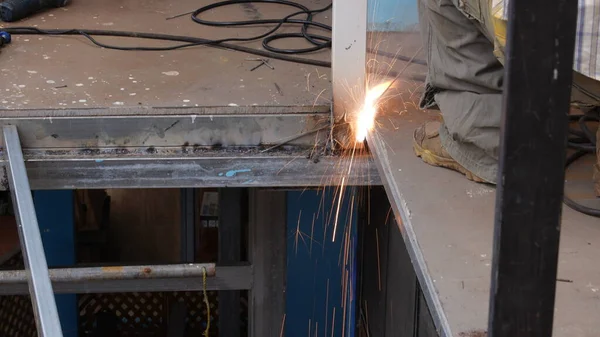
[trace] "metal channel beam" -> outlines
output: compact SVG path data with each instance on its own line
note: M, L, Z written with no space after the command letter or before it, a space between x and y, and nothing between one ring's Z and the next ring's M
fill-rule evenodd
M353 169L348 177L347 172L348 159L335 156L324 156L315 160L306 158L310 150L277 151L261 153L257 151L252 152L219 150L184 150L180 148L158 148L153 152L116 149L97 149L91 153L78 150L25 150L26 165L31 189L120 188L235 187L279 187L338 185L344 175L349 185L380 185L379 176L371 158L366 155L354 158ZM5 159L0 165L7 166ZM8 188L0 185L0 189Z
M7 170L8 180L12 196L24 260L27 273L27 281L34 311L38 335L46 337L61 337L62 333L55 300L48 273L48 268L42 242L26 170L18 133L16 126L3 126L3 133L5 152L8 161Z
M23 149L42 148L79 148L91 151L95 148L104 147L143 147L147 149L169 146L176 147L191 146L265 146L278 144L286 140L288 145L312 145L327 138L330 115L328 111L283 113L277 114L269 110L250 109L255 113L231 114L228 110L214 109L208 111L196 108L133 109L128 108L108 109L22 110L9 111L0 110L0 125L16 125L21 135L21 141Z
M50 275L55 293L68 294L128 292L184 291L203 291L203 280L202 276L185 277L153 278L144 277L143 279L133 278L94 280L90 278L84 282L73 278L71 274L68 278L63 271L50 269ZM216 267L214 276L206 278L206 290L248 290L252 288L252 280L253 270L252 266L232 266L228 267ZM25 279L18 275L18 280L8 283L3 283L0 287L0 296L9 295L21 295L28 294L28 287Z
M333 0L332 29L332 67L334 114L335 120L338 121L345 116L351 119L352 113L356 111L355 98L362 96L365 89L367 22L367 0Z
M554 312L564 179L571 81L578 7L577 1L555 0L531 0L527 1L510 1L509 12L507 56L499 167L500 176L497 190L489 322L488 332L490 337L539 337L552 335Z

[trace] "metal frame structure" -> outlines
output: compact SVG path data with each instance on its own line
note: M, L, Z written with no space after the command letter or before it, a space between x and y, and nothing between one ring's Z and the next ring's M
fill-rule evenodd
M333 155L319 155L330 134L330 110L317 107L218 107L196 108L122 108L98 109L24 110L0 110L0 125L14 125L18 129L31 189L117 188L210 187L266 187L319 186L338 183L346 172L340 169L342 158ZM363 185L380 183L374 166L369 156L355 157L353 175L345 179L350 184ZM306 158L308 153L313 153L312 158ZM1 164L7 164L5 157Z
M285 225L285 191L255 191L250 200L255 210L251 217L250 265L240 262L239 243L235 251L220 251L219 266L198 264L161 266L48 269L40 235L31 194L31 189L124 188L182 188L182 262L192 262L194 257L192 234L195 220L195 187L318 187L339 183L344 176L348 185L378 184L378 177L370 158L365 156L353 158L354 175L349 177L343 168L345 159L334 155L317 155L329 140L331 112L317 107L218 107L214 108L125 108L53 110L0 110L0 124L3 129L3 157L0 163L6 168L6 182L0 188L12 191L20 233L22 251L26 261L27 273L20 271L0 272L0 295L31 293L39 335L57 337L62 335L53 293L91 293L137 291L203 290L203 271L207 272L206 290L220 290L220 313L224 318L219 330L226 335L239 335L239 326L229 323L239 312L239 290L249 290L251 298L251 336L264 336L266 331L279 331L280 315L285 309ZM228 250L241 240L241 219L238 212L222 214L229 226L220 226L220 236L232 237ZM239 207L239 189L227 189L226 199ZM274 250L280 251L275 261L269 254ZM274 212L273 205L279 205L280 213ZM273 267L277 267L277 278L273 274Z
M214 271L207 289L224 290L250 290L253 305L251 335L271 335L276 327L264 322L279 320L275 315L285 307L281 280L274 276L271 266L285 266L284 255L263 253L278 244L277 231L285 214L266 216L261 212L285 201L278 191L253 191L251 198L251 265L235 266L239 252L231 251L221 257L223 266L195 265L177 268L178 278L171 273L146 277L144 282L133 282L130 276L139 274L140 270L107 280L78 283L85 271L74 269L48 271L30 191L34 189L168 187L251 187L322 186L324 181L335 184L343 173L335 169L341 159L329 156L308 160L303 148L315 146L329 135L332 111L306 108L223 107L219 108L151 108L119 109L3 111L0 116L4 134L4 165L7 169L7 181L13 196L27 273L0 274L0 282L10 281L13 285L0 287L0 294L25 293L27 281L34 306L40 336L62 336L52 292L95 292L133 290L164 290L199 289L197 269ZM577 3L563 0L511 1L508 40L500 170L502 177L498 190L492 282L490 297L489 337L550 336L552 330L566 142L567 113L577 11ZM352 90L364 90L367 0L354 0L349 3L333 2L333 62L334 118L344 117ZM377 185L381 183L368 158L360 156L354 163L356 176L348 177L350 185ZM185 193L184 221L188 223L182 231L189 236L193 195L188 189ZM266 146L257 152L243 152L239 148ZM188 261L191 257L187 242L181 256ZM105 275L102 269L88 270L96 276ZM240 133L236 125L253 126ZM192 267L194 273L180 273ZM235 303L235 294L226 302ZM167 267L151 266L154 271Z
M182 188L181 262L191 263L194 259L193 240L195 217L195 187L320 187L339 184L343 176L347 185L381 185L373 160L367 156L354 156L351 177L343 167L348 159L326 153L327 143L331 142L332 127L347 110L352 94L360 94L364 89L367 0L355 0L351 3L333 2L333 68L335 108L290 106L134 108L123 107L74 109L0 110L0 124L4 132L0 165L5 167L8 184L1 184L0 189L11 189L20 231L21 246L27 271L0 271L0 295L26 294L28 284L35 310L39 336L62 337L53 293L88 293L92 292L201 290L203 273L208 276L206 288L210 290L249 290L251 305L251 336L274 336L279 334L281 314L285 309L285 228L286 214L285 191L251 189L249 264L240 263L239 244L219 249L219 264L194 264L167 266L139 266L48 269L31 196L31 189ZM239 327L224 318L236 315L234 306L239 306L239 291L226 291L219 294L223 322L219 328L224 335L239 335ZM238 211L222 214L231 225L219 228L219 237L225 236L238 243L241 239L241 219ZM226 189L222 201L239 202L240 189Z

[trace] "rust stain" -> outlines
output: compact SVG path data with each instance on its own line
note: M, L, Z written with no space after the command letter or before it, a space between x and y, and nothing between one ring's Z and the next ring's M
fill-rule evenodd
M487 337L487 331L483 330L474 330L467 332L463 332L459 333L459 337Z
M109 273L115 273L122 272L124 268L120 266L112 266L110 267L103 267L100 269L104 272Z
M146 274L150 274L152 273L152 269L148 267L147 267L143 269L143 273Z

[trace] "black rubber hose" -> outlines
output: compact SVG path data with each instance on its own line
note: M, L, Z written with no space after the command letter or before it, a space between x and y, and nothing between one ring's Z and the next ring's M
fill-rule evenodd
M325 67L331 67L331 62L322 61L296 57L290 55L308 53L331 47L331 37L309 33L308 29L312 27L330 31L332 26L313 21L313 15L327 11L332 8L332 3L318 10L311 10L301 4L287 0L226 0L202 7L191 13L191 19L196 23L209 26L227 27L276 24L273 28L263 34L245 38L229 38L214 40L196 37L122 31L95 30L85 29L41 29L34 27L20 27L6 28L5 30L13 34L73 35L82 35L98 46L109 49L129 51L167 51L196 46L208 46L239 51L260 56L303 64ZM225 6L242 4L245 3L262 3L282 5L295 8L300 10L281 19L261 19L226 22L205 20L199 17L205 12ZM130 47L110 45L97 40L92 36L109 36L183 42L185 44L163 47ZM283 49L271 46L271 42L287 38L302 38L311 43L313 47L297 49ZM247 42L261 39L264 50L250 48L228 43L229 42ZM285 24L294 24L302 26L300 33L275 33ZM379 55L405 61L410 59L405 56L382 52L369 51ZM413 63L426 65L426 61L414 59ZM304 14L304 19L293 18Z
M565 170L569 169L569 166L579 159L587 155L595 154L596 150L596 137L594 133L589 130L586 122L591 121L600 121L598 114L595 110L590 113L582 115L570 115L568 119L572 122L576 121L581 130L570 129L569 132L571 136L568 141L568 147L577 151L570 156L569 155L565 164ZM570 198L565 194L563 200L565 204L574 210L590 216L600 217L600 210L582 205Z
M214 41L196 37L137 32L104 30L76 29L61 30L57 29L42 29L35 27L12 27L2 29L10 34L19 35L50 35L54 36L69 35L80 35L85 37L94 44L100 47L109 49L130 51L133 50L146 50L151 51L160 50L164 51L173 50L194 46L206 46L243 52L254 55L296 63L331 68L331 62L325 61L315 60L283 54L226 43L215 43ZM159 40L168 41L187 42L187 44L167 47L153 47L149 48L141 47L124 47L108 45L100 42L93 38L93 36L105 36ZM412 75L407 75L406 78L416 81L421 82L425 80L424 76ZM395 78L396 72L390 71L387 75Z
M64 35L82 35L88 39L97 46L109 49L130 51L134 50L139 51L163 51L174 50L188 47L205 45L217 48L233 50L270 58L297 63L330 68L331 62L315 60L274 53L269 51L256 49L247 47L189 36L182 36L162 34L121 31L78 29L58 30L60 29L41 29L34 27L13 27L2 29L13 35L53 35L57 36ZM145 39L169 41L187 42L184 44L166 47L125 47L109 45L100 42L93 38L93 36L106 36Z
M260 25L277 24L274 28L262 35L252 38L253 41L264 37L263 46L266 49L276 53L287 54L298 54L311 52L331 47L331 39L332 38L308 33L308 27L313 26L318 27L331 32L331 26L321 23L313 21L313 14L320 13L331 9L331 4L323 8L315 10L311 10L304 6L295 2L284 0L230 0L219 2L205 6L195 11L192 15L192 20L197 23L208 26L223 27L230 27ZM266 3L284 5L300 9L300 11L291 14L281 19L259 19L240 21L222 22L224 21L211 21L200 19L199 15L207 11L222 7L241 4L242 3ZM295 49L282 49L273 47L268 44L272 41L286 38L304 38L315 46L311 48ZM301 33L294 33L274 34L284 23L302 24ZM291 18L305 13L306 17L304 20Z

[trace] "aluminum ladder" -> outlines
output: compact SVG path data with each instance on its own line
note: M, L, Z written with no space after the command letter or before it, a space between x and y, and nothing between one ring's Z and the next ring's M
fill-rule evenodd
M31 191L28 179L22 150L17 130L14 125L3 126L4 149L8 164L6 165L8 181L11 193L18 229L20 243L24 261L37 329L39 336L63 337L55 299L51 283L45 254L43 248L41 236L36 215Z

